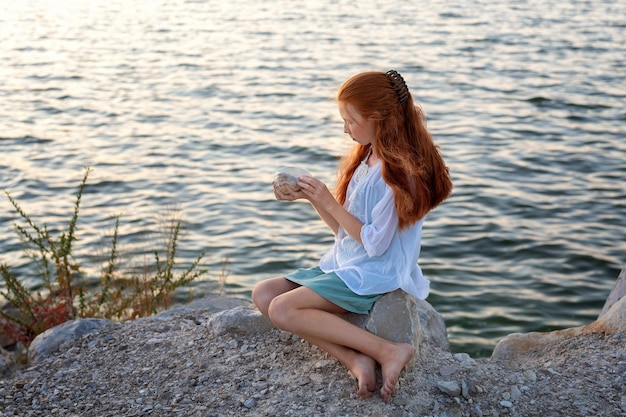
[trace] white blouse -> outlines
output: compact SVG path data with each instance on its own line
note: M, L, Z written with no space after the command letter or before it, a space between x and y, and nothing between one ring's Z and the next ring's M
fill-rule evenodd
M325 272L335 272L354 293L361 295L383 294L400 288L420 299L424 299L429 295L430 281L425 279L417 262L420 252L421 234L423 219L403 231L398 231L398 219L392 190L382 179L380 162L367 169L365 165L358 168L348 186L345 208L363 223L361 234L362 246L341 227L335 237L335 245L320 259L320 268Z

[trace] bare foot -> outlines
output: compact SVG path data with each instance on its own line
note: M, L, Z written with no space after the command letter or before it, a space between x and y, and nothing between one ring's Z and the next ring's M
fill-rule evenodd
M364 398L371 398L376 388L376 375L375 371L376 367L376 361L372 358L366 355L357 352L357 357L353 364L348 368L352 374L358 381L358 395Z
M395 391L400 374L405 365L410 361L414 353L412 346L408 344L393 344L393 347L389 349L381 363L383 383L380 392L382 399L386 403L390 400Z

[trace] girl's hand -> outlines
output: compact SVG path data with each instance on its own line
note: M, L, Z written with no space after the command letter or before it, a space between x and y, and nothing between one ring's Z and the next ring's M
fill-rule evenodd
M278 187L277 185L273 185L274 194L277 200L289 201L293 201L299 199L305 198L301 191L296 192L292 190L288 187Z
M297 194L302 194L304 198L327 210L331 208L333 204L337 203L334 197L325 184L316 178L309 176L303 176L299 178L297 185L302 188Z

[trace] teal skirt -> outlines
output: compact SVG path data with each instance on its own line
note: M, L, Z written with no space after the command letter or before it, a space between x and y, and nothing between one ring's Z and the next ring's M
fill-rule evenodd
M299 269L292 273L285 275L286 279L300 285L305 286L332 303L350 312L361 314L368 314L374 303L384 294L364 295L358 295L348 288L343 281L333 272L325 273L318 267L313 268Z

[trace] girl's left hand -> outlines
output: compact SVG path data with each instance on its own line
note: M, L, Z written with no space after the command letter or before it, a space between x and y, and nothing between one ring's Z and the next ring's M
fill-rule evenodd
M316 203L320 206L326 209L330 208L336 201L334 197L325 184L316 178L309 176L303 176L299 178L297 185L301 187L300 193L303 194L305 198L312 202Z

